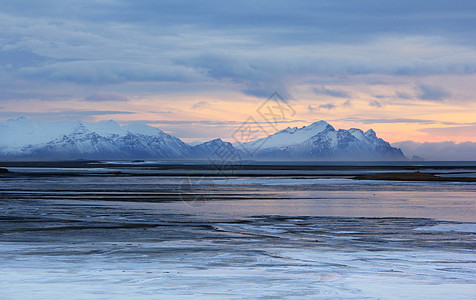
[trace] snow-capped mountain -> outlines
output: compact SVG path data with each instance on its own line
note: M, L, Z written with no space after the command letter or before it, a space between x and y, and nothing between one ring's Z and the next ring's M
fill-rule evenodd
M242 155L241 151L237 150L231 143L222 141L220 138L218 138L192 147L192 153L195 158L207 158L210 160L235 161L241 159Z
M400 149L394 148L387 142L377 137L375 132L371 129L365 132L359 129L353 128L346 130L341 129L336 130L328 123L324 121L319 121L300 128L287 128L265 138L242 144L241 147L248 153L259 159L288 160L300 160L304 159L321 160L404 160L406 159L403 153Z
M365 132L359 129L336 130L324 120L300 128L287 128L265 138L243 144L236 148L231 143L216 139L194 146L190 146L179 139L151 126L140 123L135 123L122 126L111 120L103 123L74 122L36 123L24 118L19 118L0 123L0 159L63 160L90 159L202 159L228 161L246 159L289 160L397 160L406 159L401 150L390 146L387 142L377 137L373 129Z
M25 118L21 118L14 120L9 120L0 124L0 157L7 158L60 159L122 159L153 158L158 159L171 158L176 159L189 156L191 147L177 138L167 134L157 128L138 123L121 126L112 120L103 123L73 122L61 122L37 124Z

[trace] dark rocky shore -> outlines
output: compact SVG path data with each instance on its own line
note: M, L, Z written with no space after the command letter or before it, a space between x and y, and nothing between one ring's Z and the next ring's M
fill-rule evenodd
M405 173L388 173L368 175L363 175L355 177L354 179L359 180L379 180L400 181L432 181L455 182L476 182L476 178L466 177L442 177L427 173L422 173L418 171L417 172Z

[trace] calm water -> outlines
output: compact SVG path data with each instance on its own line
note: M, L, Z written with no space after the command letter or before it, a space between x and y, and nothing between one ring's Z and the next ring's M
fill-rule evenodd
M53 296L73 298L246 298L366 298L408 298L473 299L476 294L476 183L462 183L354 181L352 175L392 171L411 171L421 167L432 173L466 176L475 176L476 167L467 163L412 165L324 165L311 167L297 164L241 167L218 174L216 169L199 166L158 165L145 162L126 163L33 166L24 164L6 166L15 174L0 177L0 298L49 298Z

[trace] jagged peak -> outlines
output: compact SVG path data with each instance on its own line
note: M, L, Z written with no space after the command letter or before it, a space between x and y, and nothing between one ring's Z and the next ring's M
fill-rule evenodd
M210 140L197 145L195 146L206 145L218 145L229 144L231 143L225 142L220 138L215 138L217 139Z
M88 131L88 129L86 125L81 121L77 121L74 123L73 132L74 133L83 132Z
M367 136L376 136L376 132L372 129L370 129L366 131L365 134Z
M292 127L288 127L284 129L277 132L276 134L285 133L291 133L291 134L297 131L298 129L297 127L291 128Z
M120 126L117 122L111 119L103 123L108 124Z
M326 129L328 127L334 130L334 127L327 122L323 120L322 120L311 123L310 125L304 126L300 128L296 127L288 127L282 130L277 132L276 134L280 134L285 133L293 134L300 131L316 131L316 133Z
M223 142L221 138L217 138L209 141L210 142L218 142L222 143Z
M351 128L347 131L351 132L355 132L364 133L363 130L362 130L358 128Z
M334 130L335 130L334 127L327 122L323 120L321 120L319 121L313 122L313 123L307 126L302 127L301 130L313 131L317 130L322 131L327 129Z
M325 125L330 125L329 123L323 120L318 120L320 121L316 121L307 126L309 129L309 127L313 127Z
M330 124L325 121L321 120L300 128L295 127L291 128L289 127L265 138L259 139L248 143L246 143L252 147L258 144L262 143L264 144L259 146L262 148L270 148L274 147L279 148L301 143L309 139L314 136L326 131L336 131Z
M85 127L85 125L83 121L78 120L74 122L74 127Z

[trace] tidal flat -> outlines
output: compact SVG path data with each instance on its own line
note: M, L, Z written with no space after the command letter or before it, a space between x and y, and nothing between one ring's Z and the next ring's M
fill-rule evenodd
M473 299L476 291L476 182L457 182L352 180L357 175L419 170L450 176L474 177L476 168L464 162L455 166L415 165L391 166L356 164L350 166L326 164L319 166L280 165L240 167L218 175L211 167L148 162L84 162L72 164L1 164L11 172L0 175L0 299L98 298L213 298L243 299L247 298L392 299L410 298Z

